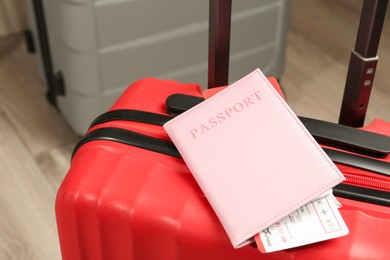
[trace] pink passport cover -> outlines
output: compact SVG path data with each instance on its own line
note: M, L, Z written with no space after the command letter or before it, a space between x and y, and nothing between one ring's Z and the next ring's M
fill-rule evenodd
M269 82L259 69L258 69L205 101L166 123L164 128L176 146L221 222L235 248L248 244L253 236L290 213L341 182L345 178L305 128L294 113Z

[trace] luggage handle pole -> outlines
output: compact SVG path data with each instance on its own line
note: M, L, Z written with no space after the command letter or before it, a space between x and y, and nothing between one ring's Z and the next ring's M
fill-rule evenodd
M208 65L208 88L223 86L228 84L229 66L230 42L231 12L232 0L209 0L209 42Z
M377 52L381 33L387 8L388 0L365 0L363 4L357 36L355 46L351 54L346 81L340 114L338 123L354 127L359 127L363 126L366 114L378 59Z

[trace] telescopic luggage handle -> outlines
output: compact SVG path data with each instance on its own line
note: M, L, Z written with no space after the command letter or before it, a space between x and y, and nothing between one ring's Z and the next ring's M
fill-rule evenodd
M208 88L211 88L220 86L224 86L228 84L229 67L230 45L231 10L232 2L231 0L209 0L209 42L208 65Z
M357 127L363 126L373 82L378 59L377 55L377 51L386 11L388 0L364 0L355 47L352 51L348 71L340 113L339 123L350 126ZM231 0L210 0L209 17L209 38L208 87L211 88L228 84L229 64L230 33L231 21Z
M378 60L377 52L387 7L388 0L365 0L363 4L358 31L355 44L355 48L352 50L348 70L342 103L339 120L340 124L357 127L363 126L367 110L368 104Z

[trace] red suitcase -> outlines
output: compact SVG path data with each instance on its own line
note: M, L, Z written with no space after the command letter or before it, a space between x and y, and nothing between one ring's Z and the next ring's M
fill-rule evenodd
M239 249L234 249L220 223L189 171L160 125L168 119L166 101L169 96L179 93L202 97L201 87L196 84L184 84L168 80L144 79L131 85L111 108L109 113L103 115L94 121L91 128L76 146L69 171L59 189L56 201L56 217L63 260L95 259L239 259L388 259L390 255L387 246L390 239L390 177L354 167L338 164L343 173L347 175L347 182L336 188L338 195L357 199L338 198L343 205L340 211L350 230L350 234L340 238L293 249L266 254L262 254L253 246L249 245ZM390 136L390 123L378 120L365 129ZM376 160L390 162L390 154Z
M385 259L389 254L387 247L390 236L390 207L344 199L339 199L343 205L341 212L350 230L350 234L345 237L300 248L262 255L256 248L249 246L239 249L234 249L215 215L183 161L174 154L169 155L165 154L173 150L161 126L122 120L106 121L98 118L98 123L83 140L72 160L71 167L59 190L56 205L57 221L63 259L238 259L296 259L317 257L315 259ZM171 81L161 81L154 79L145 79L132 84L114 105L111 110L134 109L165 114L165 99L173 93L182 93L199 96L201 92L197 84L183 84ZM380 131L390 136L390 123L379 121L372 126L373 130ZM383 184L383 189L390 192L390 181L388 177L378 178L377 182ZM140 141L137 133L116 131L124 129L152 136L151 140L145 138ZM390 155L383 159L390 162ZM348 172L357 171L349 167ZM127 143L120 143L123 138Z

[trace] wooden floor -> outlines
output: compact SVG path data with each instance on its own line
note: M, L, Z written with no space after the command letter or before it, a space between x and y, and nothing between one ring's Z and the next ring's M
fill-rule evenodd
M56 229L54 211L54 201L56 192L69 166L70 155L77 138L60 114L48 104L45 98L45 86L41 81L37 71L34 56L26 52L23 40L20 34L0 39L0 259L61 259ZM291 9L291 23L288 40L285 72L281 79L282 85L290 104L297 114L337 122L338 114L350 51L354 44L361 5L362 1L350 0L293 0ZM379 53L380 59L366 123L377 117L390 121L390 72L390 24L387 18L383 31Z

